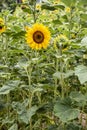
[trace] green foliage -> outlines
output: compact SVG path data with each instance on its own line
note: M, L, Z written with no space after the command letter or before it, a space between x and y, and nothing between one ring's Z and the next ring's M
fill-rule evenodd
M55 115L59 117L62 122L66 122L67 124L67 122L72 120L78 118L80 111L77 109L72 107L72 101L68 98L63 99L65 100L60 100L56 103L54 107L54 111Z
M87 130L87 4L86 0L38 0L26 0L18 4L14 1L10 0L6 1L5 0L0 3L0 9L1 11L0 16L3 20L6 28L5 32L0 33L0 130ZM32 27L35 22L43 24L48 27L51 34L51 39L49 45L47 49L38 50L34 50L30 48L26 42L26 34L27 26ZM65 43L64 38L67 39ZM61 39L61 35L64 37Z
M75 74L78 76L79 80L81 83L82 84L86 82L87 82L87 67L82 65L80 65L76 67L75 70Z

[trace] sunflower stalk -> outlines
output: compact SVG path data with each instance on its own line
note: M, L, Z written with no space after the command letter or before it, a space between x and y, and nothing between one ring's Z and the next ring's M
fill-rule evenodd
M69 38L70 40L71 36L72 25L73 13L73 9L71 7L70 15L68 19L69 21Z
M36 75L37 79L37 84L39 80L39 69L38 62L39 54L37 50L36 53L35 52L36 56L37 59L36 64L37 76Z
M34 6L33 13L34 23L36 23L36 1L34 1Z
M9 66L8 65L9 60L8 62L9 58L8 56L9 52L9 39L5 34L6 38L5 36L5 41L3 39L3 42L5 42L4 46L4 51L5 49L4 53L5 51L5 57L4 61L5 63L8 67L7 69L6 67L6 70L7 74L9 70L8 71ZM7 101L7 105L8 103L7 110L7 115L9 119L10 111L10 104L9 106L10 102L10 92L6 95ZM7 21L6 23L7 20L7 16L4 17L5 21L4 25L6 26ZM7 80L9 80L9 78L11 77L7 76Z
M31 72L32 70L30 66L28 67L30 68L25 68L25 70L27 74L29 86L29 105L28 103L29 109L32 107L32 99L33 95L32 94L31 81ZM29 130L30 130L34 129L32 127L32 117L29 122L30 127Z
M33 96L32 92L31 79L31 71L32 73L31 63L29 66L25 67L24 68L27 75L29 88L28 96L29 98L29 105L28 103L29 110L32 106L32 100ZM29 130L30 130L34 129L32 127L32 117L29 122L29 127L30 125Z
M60 70L61 74L60 79L61 88L62 92L61 90L61 96L63 100L64 97L64 78L62 72L63 74L63 69L62 56L62 45L61 43L59 49L60 61Z
M57 85L58 80L59 79L55 78L55 84L54 95L54 99L56 99L57 93L57 89L58 83ZM58 62L59 62L57 57L56 60L56 72L58 72Z

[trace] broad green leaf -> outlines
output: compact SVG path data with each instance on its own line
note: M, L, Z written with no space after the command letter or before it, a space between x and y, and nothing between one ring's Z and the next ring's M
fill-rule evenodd
M27 109L26 107L28 106L29 102L30 101L25 100L27 101L21 102L23 103L18 102L14 102L13 101L12 106L15 111L17 111L18 117L21 121L27 124L28 124L31 118L36 112L38 108L36 105L31 107L32 108Z
M41 8L44 9L53 11L54 9L55 11L55 7L54 6L47 3L43 3L45 4L42 4Z
M61 72L63 73L59 72L57 72L53 74L53 77L55 77L59 79L61 79L62 76L64 78L65 77L65 73Z
M31 10L30 6L22 5L21 7L23 11L28 13L31 14Z
M65 6L61 4L57 4L53 6L56 8L54 9L58 9L59 8L63 10L65 7Z
M42 4L41 8L43 9L47 9L48 10L53 11L59 8L62 9L66 8L63 6L65 5L58 5L60 4L56 5L58 4L55 5L51 5L47 3L43 3L45 4Z
M77 124L74 122L70 122L72 123L67 124L66 130L81 130L81 127L78 122Z
M21 59L17 64L16 67L20 68L24 68L27 69L27 66L28 68L31 64L31 61L26 61L25 59Z
M75 75L77 75L79 80L81 84L85 84L83 83L87 82L87 67L83 65L78 65L75 69Z
M27 110L23 109L22 107L23 111L22 109L19 113L18 111L18 118L23 122L27 124L29 123L29 119L28 115Z
M62 24L62 22L58 19L56 19L52 21L54 24Z
M82 6L80 5L84 6L82 5L87 5L87 0L79 0L79 1L78 5Z
M0 76L1 78L5 78L10 77L11 73L7 73L2 71L1 73L0 71Z
M3 69L4 67L4 69L9 67L6 65L0 64L0 69Z
M77 0L62 0L62 2L66 5L70 7L70 6L75 5L75 4Z
M68 70L65 74L65 78L67 78L73 75L74 73L74 71L72 70Z
M22 121L20 122L23 122L27 124L29 123L28 113L26 109L26 108L28 104L26 102L25 104L25 100L23 103L17 102L13 102L12 104L12 108L16 111L18 115L18 119Z
M20 27L21 26L14 25L16 26L13 26L12 30L16 32L21 32L22 31Z
M32 91L33 95L34 93L43 91L43 89L41 88L36 88Z
M68 77L73 75L74 73L74 71L73 70L69 70L65 73L61 72L63 73L59 72L57 72L53 74L53 76L59 79L61 79L61 77L64 78L68 78Z
M6 103L5 105L4 103L0 101L0 112L4 110L3 109L7 108L6 107Z
M86 102L87 101L87 97L81 93L77 92L71 92L70 94L70 98L71 98L76 101L79 102Z
M10 81L5 85L3 85L0 89L0 95L4 94L8 94L11 90L13 90L19 85L20 81L18 80L14 81Z
M87 47L87 36L85 37L81 40L81 46L83 46Z
M27 115L28 113L28 118L30 122L31 117L35 114L38 109L39 108L35 105L36 106L33 106L29 109Z
M65 100L60 100L55 104L55 106L54 106L54 114L55 114L55 116L59 117L62 122L66 122L67 123L69 121L76 119L78 116L79 115L80 111L77 109L72 107L72 105L70 101L68 102L68 100L66 98L67 102ZM70 103L69 103L70 102Z
M7 130L18 130L18 127L16 123L15 123Z
M87 20L87 14L81 14L81 19L85 21Z

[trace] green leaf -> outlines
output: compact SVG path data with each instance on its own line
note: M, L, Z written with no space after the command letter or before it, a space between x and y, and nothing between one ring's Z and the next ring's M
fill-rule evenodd
M86 102L87 101L87 97L81 93L77 92L71 92L70 94L70 98L71 98L76 101L79 102Z
M28 66L29 67L31 65L31 61L28 61L24 59L22 59L17 63L16 67L21 68L25 68L26 70Z
M0 89L0 95L4 94L2 95L7 94L10 92L10 91L15 89L19 84L19 80L15 80L17 81L10 81L5 85L3 85Z
M28 111L28 118L30 122L31 117L35 114L38 109L39 108L35 105L36 106L32 106Z
M4 69L9 67L6 65L0 64L0 69Z
M34 93L43 91L43 88L36 88L32 91L33 95Z
M12 104L12 108L16 111L18 115L18 119L22 121L20 122L23 122L27 124L29 123L28 111L26 110L26 106L27 107L29 103L29 98L28 100L26 99L25 98L24 102L20 103L21 102L13 102Z
M83 46L87 47L87 36L85 37L81 40L81 46Z
M87 67L83 65L77 65L79 66L75 67L75 75L77 75L79 80L81 84L85 84L83 83L87 82Z
M0 112L4 110L6 108L6 104L4 104L4 103L0 101Z
M18 127L16 123L15 123L7 130L18 130Z
M12 27L12 31L13 30L16 32L21 32L22 31L20 27L20 26L15 25L15 26Z
M29 120L28 114L26 110L24 109L18 112L18 118L23 122L27 124L28 124Z
M44 9L51 10L51 11L55 10L55 7L47 3L43 3L45 4L42 4L41 8Z
M57 4L53 6L55 7L55 9L61 8L60 9L64 10L65 6L61 4Z
M85 21L87 20L87 14L81 14L81 19Z
M71 102L69 98L63 100L59 100L55 105L54 108L54 112L55 116L59 117L62 122L66 122L67 123L69 121L73 120L77 118L80 112L78 109L72 107L72 106ZM67 103L66 101L67 99ZM68 103L68 101L69 101L69 102Z
M61 79L61 77L65 78L69 78L68 77L73 75L74 73L74 71L73 70L69 70L65 73L61 72L63 73L59 72L57 72L53 74L53 76L59 79Z
M29 98L28 100L26 99L27 100L21 103L19 102L14 102L13 101L12 106L15 111L17 111L18 117L21 121L22 122L26 123L27 124L28 124L31 118L36 112L38 108L36 105L31 107L32 108L27 109L26 107L27 107L29 103Z
M68 124L66 128L66 130L82 130L80 125L78 124L80 123L72 122Z
M58 19L56 19L52 21L54 24L62 24L62 22Z
M55 4L57 5L52 5L47 3L43 3L45 4L42 4L41 8L43 9L47 9L48 10L53 11L59 8L62 9L66 8L63 6L65 5L61 5L57 4L59 5Z
M23 11L28 13L31 14L31 8L29 6L23 5L21 7Z
M82 5L87 5L87 0L79 0L79 3L78 3L81 7L81 5L84 6Z
M65 5L69 6L69 7L74 5L74 7L77 0L62 0L62 1Z

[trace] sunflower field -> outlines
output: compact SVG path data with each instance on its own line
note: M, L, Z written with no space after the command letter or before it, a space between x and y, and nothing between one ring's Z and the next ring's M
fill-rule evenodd
M4 0L0 1L0 130L87 130L87 0Z

